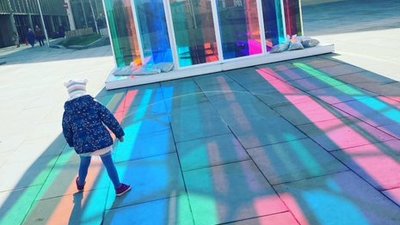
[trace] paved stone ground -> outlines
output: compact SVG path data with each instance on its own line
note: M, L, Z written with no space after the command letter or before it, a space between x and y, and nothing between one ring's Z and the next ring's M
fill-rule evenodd
M303 11L304 30L306 35L312 36L323 42L335 44L336 54L335 58L390 78L400 81L400 47L400 43L397 38L400 34L400 17L398 12L400 11L400 1L396 0L387 0L383 1L377 0L302 0L304 4Z
M372 70L345 61L341 56L354 60L358 48L342 48L339 44L338 53L230 71L221 73L110 91L103 90L106 75L114 66L110 46L79 51L75 50L39 48L1 49L0 55L7 63L0 66L0 116L2 123L0 133L0 224L239 224L285 224L400 224L400 129L399 125L400 83L393 78L396 64L383 64L392 68L390 74L383 76L377 72L386 58L371 58L376 65ZM84 193L76 193L74 182L79 161L72 149L68 148L62 136L60 120L67 95L62 82L68 79L84 77L90 80L88 90L110 109L122 123L127 134L125 142L116 144L114 158L123 181L133 184L134 189L124 197L116 198L107 175L98 159L93 160ZM336 34L328 37L344 41L349 34L356 36L362 34L356 31ZM367 30L377 36L389 30ZM309 22L306 18L309 12L305 6L305 28ZM327 3L318 6L327 8Z

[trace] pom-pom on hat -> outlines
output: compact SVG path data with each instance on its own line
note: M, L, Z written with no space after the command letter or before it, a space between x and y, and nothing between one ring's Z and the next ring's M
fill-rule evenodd
M64 85L67 89L69 96L69 100L80 97L80 96L87 95L86 89L86 85L88 81L87 79L83 79L81 80L69 80L68 82L64 82Z

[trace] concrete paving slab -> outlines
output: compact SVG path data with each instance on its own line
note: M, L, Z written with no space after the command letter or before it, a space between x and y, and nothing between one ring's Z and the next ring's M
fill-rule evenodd
M332 79L328 82L324 80L316 78L317 77L309 77L311 78L307 78L295 80L291 82L291 85L303 91L309 92L310 91L319 89L324 88L333 87L338 86L343 84L343 83L334 79Z
M211 96L216 94L220 94L234 92L241 92L245 91L245 89L235 81L231 78L224 72L220 72L222 73L211 74L213 75L196 77L194 79L195 81L201 89L203 93L204 93L208 96Z
M330 54L326 54L322 55L325 57L318 56L302 58L294 60L289 61L289 63L303 63L308 65L314 68L318 68L329 67L337 66L342 64L345 62L341 62L332 58L333 55L336 55L333 53L328 53Z
M390 155L394 154L399 155L400 155L400 141L399 139L395 139L393 140L388 141L381 143L375 143L374 145L380 149L383 153Z
M281 71L293 69L297 68L292 63L292 61L284 61L282 62L278 62L270 64L258 65L257 64L256 68L260 69L269 68L267 69L272 69L274 71Z
M195 81L190 78L186 78L188 79L184 79L173 81L165 82L161 83L161 86L164 100L167 108L167 112L173 114L178 111L183 110L193 107L198 107L195 105L200 104L207 103L208 100Z
M129 109L135 107L139 108L143 108L144 107L149 108L150 106L155 108L159 107L164 104L164 100L163 91L159 83L155 83L157 84L151 84L142 86L127 88L126 91L126 95L124 99L124 108Z
M9 191L0 192L0 224L5 225L13 223L14 224L21 224L23 221L25 216L29 211L41 187L40 185L36 185L28 188Z
M61 106L59 107L54 105L54 108L50 110L48 114L46 115L45 116L40 122L45 124L52 123L57 123L59 124L63 114L64 110L63 106Z
M345 102L353 100L358 100L369 97L377 95L368 91L362 90L347 84L342 84L344 85L339 85L334 87L330 87L318 89L316 90L312 90L308 92L309 94L318 98L325 102L326 102L330 104L335 104L343 102Z
M229 225L261 225L259 224L266 225L282 224L289 225L299 225L299 224L294 218L292 214L288 212L283 212L285 213L280 213L271 215L254 218L252 219L248 219L236 222L230 223L226 223Z
M24 141L16 150L8 153L10 157L9 163L18 162L31 162L33 158L35 160L42 158L46 158L53 157L57 158L65 149L67 144L66 143L64 137L59 135L52 143L48 138L40 138L40 139Z
M209 103L209 101L205 94L201 92L193 92L195 93L190 93L186 94L167 97L165 97L164 103L166 108L166 112L170 114L173 114L178 113L182 110L187 110L198 107L196 106L198 105L205 104Z
M226 117L233 112L230 111L238 111L238 108L242 109L243 115L236 115L241 117L245 116L256 117L262 117L277 116L275 112L271 108L267 106L261 101L253 95L247 92L230 92L232 93L227 93L209 96L208 97L211 103L222 116Z
M177 143L177 148L179 156L182 169L184 171L219 165L246 160L248 160L249 156L234 136L230 134L216 136L189 141Z
M348 101L344 103L340 103L333 105L337 108L373 126L383 126L392 124L396 124L400 122L400 102L395 101L389 98L383 97L366 97L368 98L357 99L359 100Z
M62 105L61 101L59 102L55 102L57 101L53 99L51 100L44 97L38 97L38 98L30 100L29 103L27 100L24 104L23 110L24 109L29 109L34 108L43 107L51 105L55 107L58 107ZM39 92L44 89L49 88L50 90L50 87L40 87L33 91L35 92Z
M227 93L220 95L214 95L209 97L211 103L218 112L223 119L229 124L236 124L241 123L241 120L246 120L249 118L274 118L279 116L276 112L266 105L259 99L252 95L246 92L233 92L231 93Z
M197 93L201 93L201 90L193 79L189 78L185 79L182 79L163 82L162 81L161 86L163 93L165 99L177 97L179 96L190 95Z
M307 137L294 126L285 120L279 117L269 119L263 119L249 118L246 120L242 120L241 124L229 124L232 131L241 143L246 149L253 148L265 145L277 143L282 142L286 142Z
M19 135L5 135L5 134L0 136L0 153L5 153L9 152L14 151L23 143L24 137L18 134ZM2 118L4 118L3 116Z
M95 96L95 99L105 106L112 112L117 113L122 112L125 110L126 110L124 103L126 94L126 90L121 91L121 89L117 89L119 90L113 90L113 92L109 94L106 94L102 93L97 96Z
M259 69L251 67L252 68L246 68L238 70L228 71L226 72L229 77L234 80L242 86L251 93L268 93L275 90L275 88L267 82L265 80L260 74Z
M275 71L274 75L279 79L281 79L287 81L291 81L308 78L312 76L308 73L296 67L296 68L289 69L280 71ZM295 62L294 60L293 62ZM306 65L306 62L305 63Z
M377 94L379 95L388 96L396 96L398 97L399 95L398 91L400 87L400 83L399 82L395 82L393 83L370 83L363 85L363 87L364 89Z
M26 138L26 141L33 141L37 139L41 139L46 137L50 139L55 139L61 132L62 134L62 121L61 123L62 117L60 116L58 121L46 122L42 122L42 121L36 124L35 128L31 130L31 134Z
M384 191L383 192L385 195L398 205L400 206L400 188L396 188L392 189Z
M297 126L298 125L319 122L348 116L348 115L321 101L319 101L310 97L307 101L281 106L274 108L279 114L293 124Z
M36 199L36 200L40 200L53 198L68 195L72 195L77 193L76 185L75 180L78 174L79 164L79 157L73 152L67 152L59 157L54 167L44 183ZM84 191L86 192L95 190L96 189L104 189L108 188L111 184L110 180L101 161L99 157L92 157L91 163L89 168Z
M46 106L48 107L40 108L34 108L23 110L17 115L18 114L9 115L6 122L9 123L13 124L13 126L6 126L8 127L7 131L3 129L1 130L0 131L0 135L15 135L28 132L31 133L32 131L41 120L44 119L47 114L47 112L51 111L52 107L50 106ZM34 120L31 118L35 118Z
M268 93L252 93L263 102L269 106L269 107L274 108L278 106L294 104L300 103L304 102L309 101L310 97L311 96L306 93L299 90L294 93L287 93L287 94L277 91L272 92Z
M191 140L199 138L225 134L230 132L225 123L217 113L210 103L205 103L201 104L198 104L191 108L180 111L171 115L171 123L172 129L176 142L179 142Z
M336 76L335 78L344 82L354 85L358 87L363 87L363 84L368 83L374 83L385 84L390 83L395 81L390 78L368 71L362 71L360 72Z
M341 31L335 34L319 33L315 38L326 43L335 43L335 52L339 53L334 57L356 66L361 67L365 70L374 72L391 78L395 80L399 80L399 72L394 68L398 68L399 64L396 60L399 51L397 49L399 48L400 44L395 42L392 35L400 32L399 26L388 29L382 29L387 23L387 21L381 20L374 20L377 22L379 21L380 25L373 27L367 31L358 31L359 24L354 22L355 20L352 21L354 30L348 33L344 33ZM395 8L393 2L397 0L391 0L393 5L385 10L388 11L397 12L400 7ZM373 12L377 12L375 7L371 7L369 15ZM344 28L335 23L336 27ZM379 1L373 0L374 2L379 4ZM398 21L398 16L394 19ZM377 41L372 41L372 39L377 39ZM389 47L386 43L391 43ZM353 4L351 1L345 1ZM345 10L336 10L340 12ZM361 37L369 37L367 38L359 38ZM364 16L365 18L370 16ZM370 46L367 48L364 46ZM384 41L382 41L384 36Z
M132 185L132 190L120 198L116 198L113 188L110 188L110 193L107 199L107 209L112 209L146 202L156 200L178 196L186 193L182 177L182 173L180 167L176 153L146 158L138 160L118 163L116 165L119 172L121 182Z
M34 162L18 162L8 163L4 165L0 168L0 181L1 179L0 187L0 191L5 191L12 190L34 186L43 184L45 180L51 171L52 168L55 163L55 160L50 160L54 157L44 157L39 159ZM12 173L9 172L12 171Z
M347 168L324 149L310 139L302 139L288 142L275 144L247 150L257 166L272 185L289 182L314 177L335 173L347 170Z
M99 87L99 90L97 90L97 94L95 95L93 94L94 97L104 104L105 104L109 101L110 101L115 98L120 99L122 100L121 95L123 96L127 91L127 89L119 89L107 90L107 89L103 87ZM104 98L105 102L99 100Z
M388 199L382 194L352 172L345 172L336 174L309 179L275 186L280 196L300 224L352 224L356 221L357 224L399 224L400 220L400 208Z
M245 87L249 87L250 83L252 85L256 85L256 83L264 81L257 71L258 67L248 67L246 68L241 68L233 70L224 71L225 74L232 79ZM268 64L269 65L267 66L272 65L274 64Z
M176 152L175 145L172 132L169 130L164 130L155 132L150 135L135 136L130 134L126 135L124 142L118 142L114 149L114 161L118 162L127 161L149 157L171 153Z
M339 65L327 67L323 67L319 68L320 71L329 75L330 76L337 76L346 74L350 74L359 72L363 71L363 69L359 67L348 64L339 64Z
M6 153L0 153L0 169L4 163L5 165L5 163L7 160L9 155Z
M188 225L193 225L193 218L188 200L186 195L180 195L179 197L175 197L162 199L134 205L118 208L113 209L106 212L104 217L103 224L127 225L138 224L165 224Z
M267 94L271 93L276 91L276 88L269 84L265 81L261 81L263 82L259 82L252 84L247 84L247 86L240 84L243 86L245 86L246 90L250 91L248 92L254 95Z
M4 105L4 109L3 106L0 110L0 116L4 118L12 118L17 114L23 111L23 105L16 105L9 103L5 103ZM6 101L2 100L0 101L4 102Z
M395 138L391 136L374 127L373 127L366 123L355 119L342 118L338 119L334 119L326 121L317 122L313 124L307 124L298 126L298 128L304 132L307 136L311 138L316 142L329 151L348 148L353 147L374 143L386 141L394 139Z
M388 134L398 139L400 139L400 124L396 123L394 123L387 125L378 127L378 129L379 129Z
M337 151L333 151L332 154L352 170L377 189L380 190L385 190L400 187L400 155L392 150L390 143L381 143L379 144L371 144L352 148L348 148ZM396 142L391 142L391 144L398 143L397 139Z
M80 192L59 197L36 201L24 221L24 224L40 225L51 224L101 224L105 207L105 200L107 195L108 189L99 189L88 192Z
M117 116L123 119L122 126L126 134L126 138L134 139L139 136L147 135L164 131L170 130L170 118L165 115L145 118L143 114L136 114L133 112L126 112Z
M278 213L287 211L285 206L251 160L242 162L232 163L214 167L184 172L185 181L188 192L189 200L195 222L195 224L217 224L230 222Z
M167 108L166 104L162 98L162 97L158 96L157 99L159 100L151 100L155 102L150 102L150 97L146 99L148 100L143 99L141 103L139 105L135 106L125 107L124 116L125 117L130 117L134 116L136 118L150 118L157 117L165 115L167 115L171 110ZM161 94L161 90L157 93ZM127 97L129 97L129 91Z

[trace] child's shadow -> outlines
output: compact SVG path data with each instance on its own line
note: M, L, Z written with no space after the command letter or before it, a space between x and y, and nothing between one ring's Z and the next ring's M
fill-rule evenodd
M80 223L81 219L82 210L82 206L83 192L77 192L73 194L73 207L69 221L68 225L75 225Z

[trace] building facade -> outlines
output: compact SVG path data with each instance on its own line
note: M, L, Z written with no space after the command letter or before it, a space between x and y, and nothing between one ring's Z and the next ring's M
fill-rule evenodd
M47 33L49 37L55 37L59 35L60 29L69 29L69 24L66 11L64 4L64 0L0 0L0 47L9 46L15 44L13 32L18 32L20 43L26 43L26 35L29 27L33 29L37 24L43 31L43 26L41 20L38 2L40 1L40 4Z
M104 14L104 10L102 0L69 0L69 2L73 16L75 28L78 29L91 27L95 33L99 29L106 28L106 20Z

